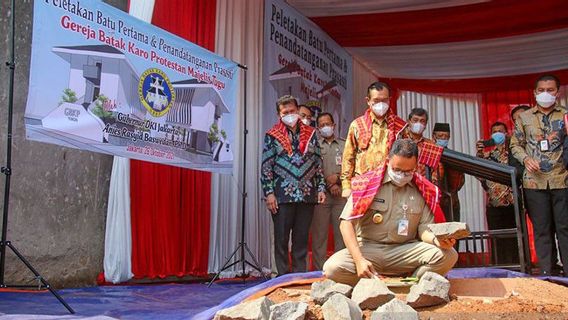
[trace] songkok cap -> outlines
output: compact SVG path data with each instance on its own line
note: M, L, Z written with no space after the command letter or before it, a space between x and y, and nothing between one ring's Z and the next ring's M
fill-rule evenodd
M440 132L450 132L450 127L449 123L435 123L433 130L433 132L439 131Z

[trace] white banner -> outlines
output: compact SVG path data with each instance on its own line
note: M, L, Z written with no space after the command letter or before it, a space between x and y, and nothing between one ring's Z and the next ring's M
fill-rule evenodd
M238 88L238 68L236 64L192 43L133 17L100 1L93 0L35 1L29 90L25 116L27 139L57 144L80 149L195 169L223 173L231 173L233 164L233 144L235 140L237 94Z
M263 128L267 130L278 121L275 103L279 97L288 94L292 95L297 98L300 104L304 104L311 108L315 116L321 112L328 112L332 114L335 120L337 133L345 137L352 118L352 58L349 53L337 44L314 23L281 0L265 0L264 53L264 99Z

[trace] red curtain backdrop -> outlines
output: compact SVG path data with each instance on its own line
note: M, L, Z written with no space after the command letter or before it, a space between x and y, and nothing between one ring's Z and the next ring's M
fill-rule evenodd
M512 0L500 0L475 4L436 9L386 13L365 14L338 16L316 17L310 18L325 31L340 45L344 47L362 47L425 44L455 42L505 37L546 31L568 27L568 23L565 0L550 0L537 2ZM353 34L352 30L361 30L357 34Z
M535 103L533 92L535 81L544 74L552 74L556 76L560 79L561 84L568 84L568 70L557 70L559 71L543 72L543 73L501 77L462 79L446 79L434 80L379 78L379 80L388 83L391 87L393 92L392 96L391 107L395 106L400 90L428 93L477 93L482 95L480 121L481 121L483 137L487 139L490 134L490 127L496 120L505 123L510 131L513 129L513 124L510 118L510 110L514 107L520 104L525 104L534 105Z
M531 90L534 86L535 82L542 74L553 74L559 78L562 84L568 83L568 70L553 71L531 74L497 77L462 79L442 79L434 80L412 79L379 78L386 82L395 89L427 93L480 93Z
M489 92L482 94L481 109L482 138L487 139L491 136L491 125L498 121L506 124L510 135L513 133L513 123L510 115L512 109L518 105L522 104L531 106L535 104L534 99L533 90L528 88L524 90L503 91L495 92Z
M216 12L216 0L156 0L152 20L153 24L168 31L211 51L215 50Z
M130 187L131 201L132 245L132 271L136 278L150 277L149 278L187 275L202 276L207 274L209 246L211 174L207 173L135 160L131 160L131 179ZM216 10L216 0L156 0L152 20L153 24L214 52L215 40Z

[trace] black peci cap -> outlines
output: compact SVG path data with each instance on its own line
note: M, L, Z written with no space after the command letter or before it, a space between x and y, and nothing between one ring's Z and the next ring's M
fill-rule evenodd
M450 132L450 127L449 123L435 123L433 130L435 133L436 131L443 132Z

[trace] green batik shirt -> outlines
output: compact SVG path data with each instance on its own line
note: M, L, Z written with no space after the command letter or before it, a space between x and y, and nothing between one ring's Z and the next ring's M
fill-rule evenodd
M568 173L564 167L562 162L563 142L565 135L565 131L563 117L566 112L566 108L557 104L548 115L544 114L535 107L520 114L515 124L515 129L513 137L511 139L511 150L514 157L524 164L525 157L532 157L540 163L540 170L532 173L525 169L523 177L523 187L527 189L535 189L544 190L548 188L553 189L562 189L568 187ZM548 140L548 151L542 151L540 145L542 140Z

